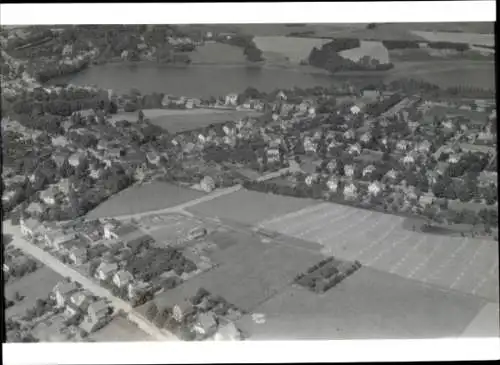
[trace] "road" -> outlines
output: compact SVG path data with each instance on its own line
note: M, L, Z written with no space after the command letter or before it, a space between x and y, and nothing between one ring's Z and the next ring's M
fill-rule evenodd
M12 244L27 254L32 256L62 276L71 278L74 281L78 282L86 289L92 292L94 295L108 299L116 310L122 310L129 314L129 318L136 323L139 327L159 341L167 341L178 340L172 333L170 337L146 321L141 319L141 317L130 304L112 295L109 291L60 261L51 255L23 238L19 227L13 225L8 221L3 221L4 234L11 234L13 239Z

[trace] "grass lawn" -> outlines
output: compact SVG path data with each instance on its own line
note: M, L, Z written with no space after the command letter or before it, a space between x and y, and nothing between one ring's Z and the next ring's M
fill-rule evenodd
M14 315L24 315L25 311L31 308L35 305L36 299L41 298L46 298L60 280L64 278L49 268L45 266L30 274L5 286L5 297L12 300L17 291L24 299L12 307L6 310L6 317L10 317Z
M264 313L266 322L262 325L252 321L251 316L242 317L236 324L251 335L250 340L357 339L367 339L432 338L454 336L460 335L468 324L476 315L485 303L481 299L455 292L446 292L433 287L368 268L363 268L321 296L302 288L290 287L255 309L254 313Z
M128 188L111 197L86 215L90 219L125 215L144 212L172 207L203 196L205 193L198 191L187 189L176 185L157 181Z
M268 194L245 190L241 190L201 204L188 208L190 212L204 216L215 216L247 224L254 224L263 220L289 213L310 206L318 204L318 202L311 199L304 199Z

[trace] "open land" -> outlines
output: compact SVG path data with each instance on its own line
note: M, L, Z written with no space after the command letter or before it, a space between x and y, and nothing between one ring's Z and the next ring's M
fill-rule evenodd
M146 118L150 119L151 123L158 126L166 129L171 133L176 133L207 126L213 124L237 120L249 116L258 116L260 113L249 111L221 110L211 109L174 110L164 109L150 109L143 111Z
M329 253L347 260L358 260L364 265L426 283L431 283L443 288L452 289L498 301L498 245L496 241L461 237L451 237L413 232L403 226L405 218L341 205L325 203L318 206L314 209L304 210L304 215L299 212L261 224L264 228L322 244Z
M500 321L498 304L494 303L489 303L484 306L479 313L469 325L462 335L464 337L500 337L500 329L498 325Z
M219 43L207 43L198 47L194 51L190 53L191 63L194 64L238 64L243 65L247 63L246 59L243 53L243 49L235 46Z
M96 332L92 333L88 338L97 342L110 342L133 341L153 341L153 338L125 318L118 316L116 316L113 320L104 327Z
M456 33L458 32L436 32L412 30L411 32L416 35L425 39L432 42L444 42L463 43L488 46L495 46L494 38L494 34L484 34L464 32Z
M152 210L158 210L175 206L200 197L206 195L202 192L193 190L167 183L155 181L153 182L131 187L120 192L98 206L87 214L87 218L92 219L103 217L108 217L126 215L145 212Z
M265 323L259 324L252 321L250 316L244 316L237 323L243 330L251 334L250 340L331 339L360 339L423 338L451 337L460 335L484 304L484 300L456 292L446 292L433 287L368 268L361 269L321 296L304 289L291 286L253 311L264 315Z
M26 310L35 307L36 299L40 298L42 299L47 297L57 283L63 279L61 276L46 266L43 267L34 272L23 277L5 286L5 297L12 300L17 291L24 299L6 310L6 317L10 317L16 315L24 315Z
M231 220L247 224L254 224L263 220L298 210L307 207L318 204L318 202L310 199L302 199L289 197L285 197L271 194L263 194L246 190L239 191L208 202L205 202L189 208L187 211L204 216L214 216Z
M287 37L283 36L258 36L253 38L256 45L263 53L263 57L267 60L272 60L277 61L281 56L293 64L298 64L303 60L307 60L311 50L315 47L319 48L324 44L328 43L330 40L327 39L315 38Z

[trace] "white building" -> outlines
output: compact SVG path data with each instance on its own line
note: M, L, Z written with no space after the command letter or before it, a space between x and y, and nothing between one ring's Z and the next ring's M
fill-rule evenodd
M336 192L337 192L338 187L339 183L338 179L334 177L330 177L327 182L327 186L330 191L335 193Z
M375 196L380 194L382 191L382 187L380 183L376 181L373 182L369 184L368 189L369 193Z
M200 185L201 189L208 193L214 190L215 188L215 184L214 179L209 176L206 176L201 180Z
M358 196L357 195L358 190L356 186L352 183L345 185L343 192L344 196L344 198L349 200L354 199Z
M344 175L347 177L352 177L354 174L354 166L352 165L345 165L344 168Z

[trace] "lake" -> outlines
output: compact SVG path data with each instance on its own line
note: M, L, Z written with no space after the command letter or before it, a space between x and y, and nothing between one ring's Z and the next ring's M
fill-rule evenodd
M138 89L143 93L159 92L177 95L204 97L221 96L233 92L240 92L249 87L254 87L258 90L268 92L278 88L288 89L295 86L303 88L318 86L329 86L336 82L343 82L347 80L355 82L371 82L382 79L388 81L401 77L415 77L447 87L459 84L495 89L494 64L488 65L480 64L471 66L470 63L462 62L445 68L434 66L444 61L429 63L424 68L421 64L402 67L398 64L395 70L384 72L370 72L356 73L352 75L340 75L330 76L320 72L303 72L311 68L274 68L264 67L260 69L254 69L239 65L194 65L183 67L143 63L137 65L123 64L108 64L93 66L77 74L71 75L54 80L50 83L71 83L77 85L95 85L108 89L112 89L118 93L126 93L132 88Z

